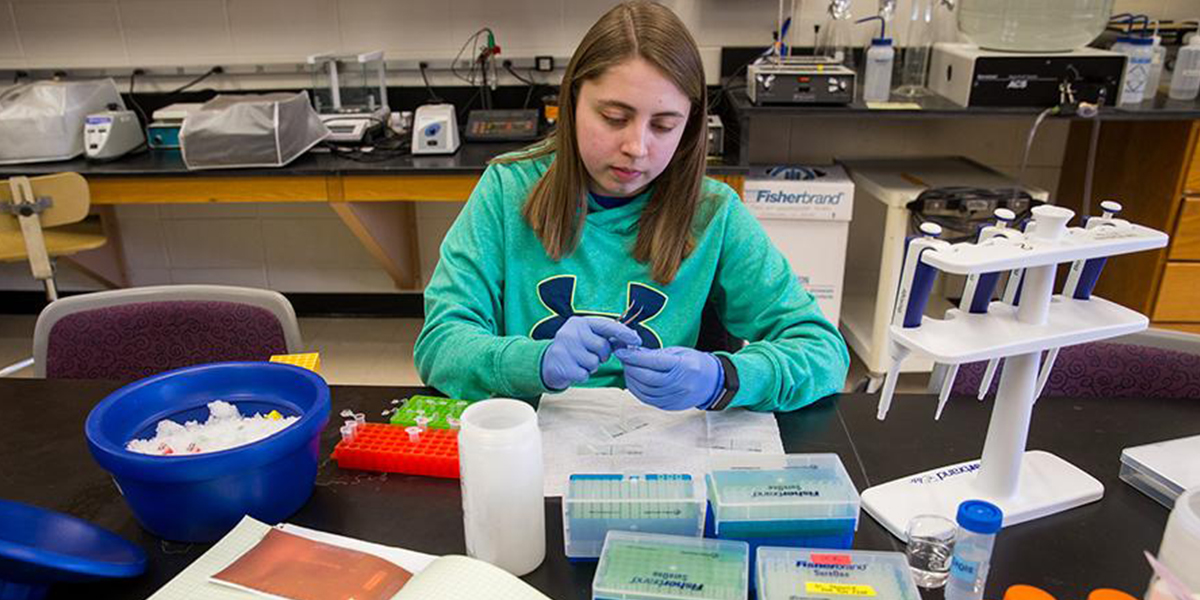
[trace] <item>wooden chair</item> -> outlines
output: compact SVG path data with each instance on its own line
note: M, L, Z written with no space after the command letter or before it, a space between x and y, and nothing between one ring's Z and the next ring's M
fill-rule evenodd
M43 283L48 300L52 302L58 298L54 277L54 259L103 246L108 241L98 218L88 218L90 195L86 180L77 173L60 173L35 177L16 176L0 183L0 262L28 261L34 278Z
M28 261L34 278L43 283L48 301L53 302L58 298L54 277L54 259L103 246L107 240L99 218L88 218L90 195L86 180L77 173L60 173L35 177L16 176L0 182L0 262ZM7 376L32 364L31 358L0 369L0 377Z

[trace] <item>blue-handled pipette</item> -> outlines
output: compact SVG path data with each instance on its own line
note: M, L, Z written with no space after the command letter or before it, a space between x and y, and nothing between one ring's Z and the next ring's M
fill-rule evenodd
M976 314L986 314L1001 272L992 273L972 274L967 277L959 307L963 311ZM947 402L960 365L935 365L935 366L931 382L931 391L934 384L940 379L939 399L934 419L939 419ZM1017 218L1014 212L1005 208L998 208L993 213L996 219L996 224L980 229L977 242L981 242L1000 236L1021 235L1018 231L1008 226Z
M921 255L928 250L947 247L949 245L946 241L938 239L943 229L935 223L927 222L920 225L922 237L909 238L904 259L901 278L891 323L895 327L913 328L921 325L928 299L938 272L932 265L921 262ZM881 393L877 416L878 420L884 420L889 409L897 381L900 365L910 352L908 348L890 341L889 346L892 363L889 368Z
M1073 261L1061 295L1076 300L1089 300L1106 261L1107 257ZM1101 203L1102 216L1088 219L1084 226L1086 230L1113 226L1117 220L1114 218L1124 209L1119 202L1109 200ZM1034 400L1041 396L1060 349L1061 348L1051 348L1046 355L1038 377Z

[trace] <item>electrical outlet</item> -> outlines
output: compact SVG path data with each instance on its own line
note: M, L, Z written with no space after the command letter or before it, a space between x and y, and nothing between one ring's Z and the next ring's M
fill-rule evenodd
M554 56L535 56L535 70L541 72L550 72L554 70Z

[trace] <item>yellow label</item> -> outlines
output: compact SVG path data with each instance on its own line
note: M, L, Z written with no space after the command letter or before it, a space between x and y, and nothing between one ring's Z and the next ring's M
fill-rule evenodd
M276 410L272 410L267 416L268 419L273 420L281 420L284 416Z
M873 587L868 585L841 584L818 582L806 582L806 592L812 594L819 594L849 596L862 596L873 597L877 595Z

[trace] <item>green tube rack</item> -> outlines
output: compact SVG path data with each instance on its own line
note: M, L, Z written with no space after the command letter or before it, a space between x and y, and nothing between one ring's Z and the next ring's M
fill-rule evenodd
M394 425L408 426L417 425L417 417L424 416L430 419L427 427L435 429L453 429L448 419L460 420L463 412L469 405L468 401L421 395L414 395L407 400L394 411L389 422Z

